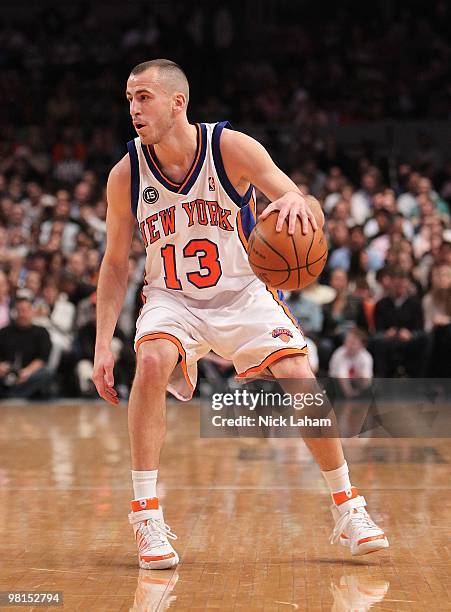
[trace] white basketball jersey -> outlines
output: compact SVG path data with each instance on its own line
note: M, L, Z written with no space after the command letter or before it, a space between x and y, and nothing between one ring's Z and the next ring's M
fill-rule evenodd
M247 249L247 239L255 223L255 194L252 184L244 196L239 195L229 180L225 172L220 150L220 139L223 128L230 127L227 121L215 124L197 124L197 150L193 164L182 183L177 184L165 177L155 159L151 147L144 145L138 136L127 144L131 163L131 198L132 209L137 219L146 250L145 280L142 297L147 298L154 288L182 294L193 299L208 300L224 292L241 290L257 279L248 264Z

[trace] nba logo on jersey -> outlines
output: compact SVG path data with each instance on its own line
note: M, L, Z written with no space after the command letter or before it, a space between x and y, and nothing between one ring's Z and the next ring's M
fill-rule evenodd
M209 190L211 191L215 191L215 182L214 177L209 176L211 177L208 178Z

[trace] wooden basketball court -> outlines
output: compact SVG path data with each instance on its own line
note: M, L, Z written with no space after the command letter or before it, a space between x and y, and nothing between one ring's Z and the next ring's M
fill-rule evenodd
M374 519L386 530L391 544L390 550L352 559L347 550L327 542L333 526L325 483L301 441L265 439L200 439L198 405L168 404L168 434L159 477L159 495L165 509L165 519L179 538L175 545L182 559L176 570L139 571L131 527L127 519L131 490L125 404L114 408L104 403L74 404L1 404L0 445L1 591L63 591L64 609L86 611L164 610L315 611L375 610L410 611L451 610L451 443L445 439L369 439L344 441L354 483L362 489Z

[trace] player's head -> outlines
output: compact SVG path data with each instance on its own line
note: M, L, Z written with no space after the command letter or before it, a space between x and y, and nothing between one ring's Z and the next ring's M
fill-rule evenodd
M189 99L189 86L187 78L180 66L174 62L166 59L156 59L139 64L133 68L127 81L126 95L130 105L130 113L136 130L144 144L158 144L177 121L186 121L186 112Z

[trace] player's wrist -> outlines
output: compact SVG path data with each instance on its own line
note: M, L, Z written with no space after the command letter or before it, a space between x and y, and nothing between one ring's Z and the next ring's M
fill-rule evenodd
M95 348L95 353L98 354L102 352L109 352L110 350L111 342L111 338L108 342L103 340L100 342L96 343Z

